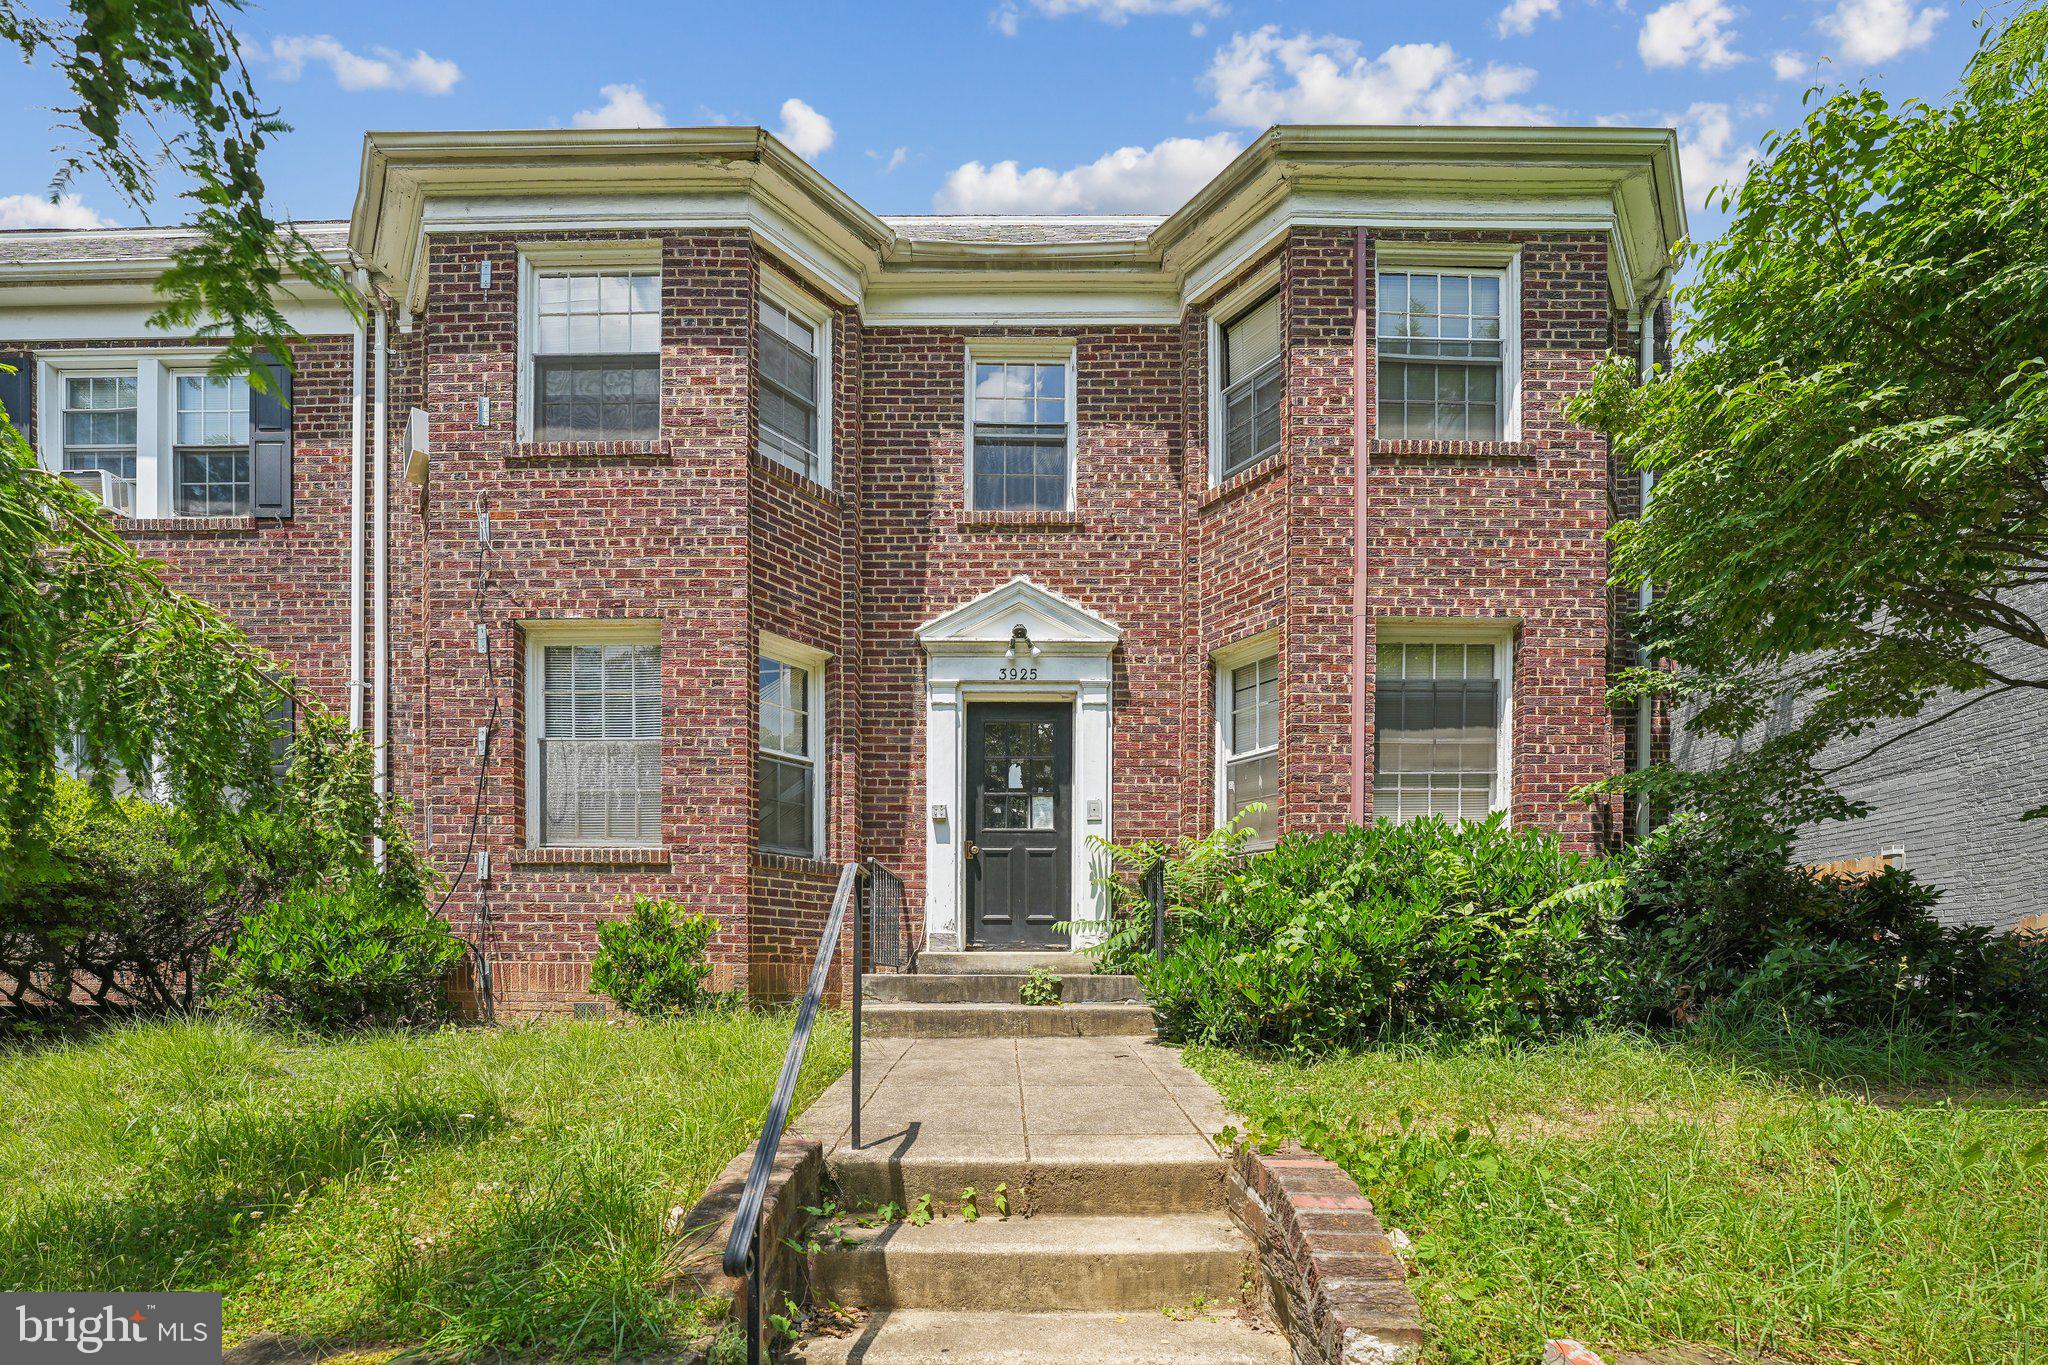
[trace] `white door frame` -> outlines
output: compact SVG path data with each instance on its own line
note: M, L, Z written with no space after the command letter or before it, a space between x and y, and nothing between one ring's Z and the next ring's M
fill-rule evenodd
M926 846L925 943L929 950L956 950L964 946L965 868L959 850L966 826L966 708L975 701L1054 701L1074 706L1072 809L1066 813L1074 831L1070 918L1077 923L1076 947L1099 940L1106 925L1108 902L1095 886L1093 837L1112 838L1112 655L1122 636L1121 629L1095 612L1020 575L919 627L915 633L926 654Z

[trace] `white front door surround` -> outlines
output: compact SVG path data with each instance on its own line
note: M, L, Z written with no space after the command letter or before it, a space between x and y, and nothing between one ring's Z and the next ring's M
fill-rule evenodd
M937 951L964 947L964 868L959 849L966 827L965 721L969 701L1056 701L1075 707L1071 825L1073 829L1072 920L1095 927L1076 930L1077 947L1100 939L1108 903L1095 887L1093 837L1112 838L1112 655L1123 634L1118 625L1021 575L920 626L915 633L926 654L926 947Z

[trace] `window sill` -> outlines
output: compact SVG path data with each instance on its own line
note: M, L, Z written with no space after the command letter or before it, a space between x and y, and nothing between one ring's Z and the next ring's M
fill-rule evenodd
M1085 522L1078 512L1068 510L1054 511L983 511L967 510L960 513L956 522L956 529L963 531L1035 530L1076 531L1085 529Z
M1368 456L1375 459L1462 460L1487 461L1534 461L1538 452L1529 444L1519 441L1389 440L1375 440L1368 442Z
M671 458L671 442L665 439L637 441L576 442L572 441L519 441L506 458L507 464L554 465L598 462L667 463Z
M841 498L832 487L815 479L797 472L789 467L756 452L751 457L752 468L764 476L816 501L834 508L841 507Z
M253 532L259 528L258 518L252 516L123 518L115 514L112 519L121 531L132 534L163 535L227 534Z
M1283 472L1287 466L1283 451L1274 453L1238 472L1206 492L1198 505L1197 512L1206 511L1216 505L1229 500Z
M625 846L621 847L549 847L516 849L506 855L506 861L515 866L667 866L672 862L672 851L666 846Z
M756 850L751 855L753 864L757 869L837 877L841 866L827 859Z

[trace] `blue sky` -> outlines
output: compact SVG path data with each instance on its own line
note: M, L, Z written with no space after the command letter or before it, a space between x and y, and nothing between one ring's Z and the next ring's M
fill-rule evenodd
M1169 212L1263 127L1276 122L1645 123L1679 128L1696 234L1710 234L1719 217L1699 206L1708 187L1738 174L1764 131L1793 122L1809 85L1869 78L1899 96L1937 96L1949 88L1975 43L1978 8L1933 0L1794 0L1777 5L1720 0L1489 0L1485 3L1240 0L976 0L876 5L648 1L251 4L238 24L261 90L294 126L267 166L276 206L300 219L347 215L365 130L756 122L771 128L876 212ZM141 222L106 185L85 181L59 206L45 203L59 133L0 144L0 227ZM8 104L46 110L65 95L47 69L11 67ZM165 203L151 217L175 222L177 207Z

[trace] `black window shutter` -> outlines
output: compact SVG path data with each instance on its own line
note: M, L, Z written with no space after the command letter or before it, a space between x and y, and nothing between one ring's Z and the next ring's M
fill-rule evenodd
M34 438L31 423L31 406L33 359L27 352L0 352L0 363L13 367L13 373L0 371L0 406L5 408L9 421L33 444Z
M267 355L257 358L268 369L277 393L258 392L252 385L250 396L250 424L252 483L252 512L259 517L288 517L292 515L292 374L286 366Z

